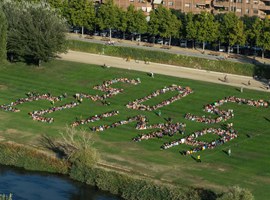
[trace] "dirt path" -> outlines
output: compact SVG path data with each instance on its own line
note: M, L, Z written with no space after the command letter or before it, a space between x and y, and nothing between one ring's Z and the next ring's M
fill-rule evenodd
M155 74L161 74L183 78L185 78L210 82L234 86L241 88L241 87L246 88L257 90L270 92L270 90L265 90L265 85L261 82L255 80L251 77L237 75L208 71L176 66L156 63L145 64L143 61L136 61L132 60L129 62L122 58L100 55L81 52L73 51L68 51L68 54L61 54L59 59L78 62L91 64L104 65L120 68L139 71L148 72L146 73L152 72ZM220 81L223 80L225 75L227 75L228 82ZM250 85L247 84L250 80Z

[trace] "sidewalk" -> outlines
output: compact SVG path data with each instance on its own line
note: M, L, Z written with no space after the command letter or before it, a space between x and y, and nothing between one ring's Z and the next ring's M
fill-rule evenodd
M225 59L232 62L249 63L258 63L266 64L270 65L270 59L262 59L259 57L254 58L253 56L247 56L235 54L230 54L230 57L227 56L229 55L225 52L220 52L208 50L207 51L206 49L204 54L202 54L202 49L198 48L198 49L185 48L177 46L171 46L171 49L162 49L160 44L152 44L155 46L151 47L148 47L144 46L145 42L140 42L139 46L137 41L125 40L114 38L111 39L116 43L113 45L117 46L121 46L128 47L137 48L155 51L160 51L175 54L183 55L187 56L203 58L213 60L223 60ZM105 44L107 42L103 41L101 36L95 36L91 39L86 39L85 37L86 35L82 37L81 36L80 34L68 33L68 35L67 35L69 39L78 40L86 42L93 43Z
M133 59L129 62L122 58L100 55L81 52L71 51L66 54L60 54L60 59L65 60L78 62L90 64L94 64L102 66L105 64L108 66L132 70L147 72L147 73L152 72L156 74L162 74L177 77L203 81L221 84L235 86L241 88L241 87L256 90L267 92L270 92L270 90L265 90L265 85L261 82L254 80L252 77L229 74L222 73L196 69L163 64L155 63L145 64L144 61L140 61L136 62ZM221 81L226 74L229 82L225 82ZM251 84L249 86L248 83L250 80Z

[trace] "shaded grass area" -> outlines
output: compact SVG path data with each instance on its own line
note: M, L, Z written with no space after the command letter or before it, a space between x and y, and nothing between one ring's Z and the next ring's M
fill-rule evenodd
M175 65L187 67L221 72L235 74L251 76L255 75L261 77L270 78L270 67L265 65L259 64L243 63L235 62L224 60L211 60L203 58L194 57L163 52L158 51L141 49L137 48L117 46L113 46L86 42L75 40L69 40L68 42L70 50L80 51L97 54L102 54L111 56L115 56L125 58L129 58L137 60L141 60L159 63Z
M146 174L155 179L180 185L188 185L213 189L217 191L223 190L224 186L237 185L250 189L257 199L268 199L267 195L270 188L270 161L269 157L270 149L270 114L269 109L252 107L230 103L223 105L222 109L234 109L235 117L227 122L234 122L235 129L239 131L239 138L236 139L214 149L201 152L202 163L197 163L190 157L183 156L178 152L191 148L185 145L176 147L166 150L160 150L160 146L165 142L186 136L197 130L209 127L221 127L221 124L207 125L185 120L184 115L189 112L198 115L209 115L203 111L203 105L207 104L231 95L251 99L269 99L269 94L261 92L245 90L244 94L232 87L159 75L155 75L155 78L151 78L145 73L112 68L106 69L96 66L84 64L60 61L54 61L39 68L17 64L8 64L0 66L0 95L0 104L7 104L19 98L25 97L25 93L32 91L43 93L50 92L54 97L67 92L68 98L56 103L55 107L75 100L72 95L79 92L91 94L102 94L102 92L91 89L98 84L102 84L103 81L121 77L134 78L140 78L142 83L137 86L119 83L111 86L125 89L124 92L109 99L111 106L104 106L99 102L94 102L86 100L78 107L53 113L46 116L55 118L55 122L50 124L34 121L26 114L34 110L46 109L52 106L49 101L39 101L17 105L21 112L15 113L0 111L0 135L2 140L9 140L25 144L33 144L41 146L39 137L43 134L53 137L59 137L59 131L64 131L66 125L76 120L76 118L83 119L93 115L115 110L120 111L119 115L78 127L89 130L89 134L93 135L95 142L95 146L101 154L103 161L115 165L137 172ZM168 117L172 118L174 122L183 122L187 124L185 136L179 135L135 143L131 139L138 134L151 132L151 130L135 130L135 123L125 125L97 133L91 133L89 127L112 123L139 114L147 116L150 124L161 122L165 122ZM160 109L162 113L161 117L157 116L155 112L151 112L132 110L125 107L128 102L145 96L155 91L171 84L177 84L184 87L189 86L195 92L170 105ZM154 105L175 94L173 91L145 102L145 104ZM233 149L231 158L224 152L229 148ZM206 141L214 138L206 136Z

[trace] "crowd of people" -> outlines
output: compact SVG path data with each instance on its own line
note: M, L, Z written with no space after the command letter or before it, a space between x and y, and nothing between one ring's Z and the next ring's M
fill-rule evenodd
M59 101L60 101L68 95L64 94L57 97L51 96L51 94L50 93L42 94L41 95L37 93L31 92L26 93L27 97L23 98L20 98L15 101L16 102L12 102L9 104L5 105L0 105L0 108L6 111L17 112L21 111L13 106L15 106L28 102L36 101L41 100L47 100L53 103Z
M259 107L263 107L267 108L269 106L269 102L266 101L261 99L259 100L248 99L240 98L234 96L230 96L210 104L208 104L204 107L204 111L214 114L218 115L218 117L214 118L203 116L197 116L190 113L187 113L185 116L186 119L193 121L209 124L215 123L224 122L234 117L234 113L232 109L225 110L221 110L217 107L229 102L234 103L243 104L251 106Z
M120 93L123 92L123 89L113 88L109 86L112 85L112 84L120 82L125 83L136 85L142 82L140 80L139 78L137 79L119 78L115 78L115 79L104 81L102 85L97 85L92 88L98 90L105 92L105 94L98 96L100 95L92 95L80 93L76 93L75 96L76 99L80 101L82 101L83 98L90 99L93 101L97 101L99 100L104 101L104 100Z
M190 146L194 146L196 147L191 150L185 151L184 154L188 155L207 149L212 149L219 145L221 145L235 138L238 136L236 130L234 129L233 128L231 124L230 123L226 129L217 128L219 129L212 128L208 128L198 131L197 131L190 135L184 138L179 139L169 142L165 143L160 147L163 149L168 149L175 146L182 144L185 144ZM211 133L219 136L219 139L213 141L209 143L204 141L196 140L199 137L208 134Z
M156 124L147 126L146 125L142 127L148 127L142 129L152 129L159 128L159 130L146 134L141 134L132 140L138 142L142 140L147 140L153 138L161 138L166 135L167 136L172 136L179 132L179 133L184 134L185 129L186 125L187 124L181 123L175 123L177 124L169 123L158 123L160 124ZM138 129L142 130L141 128Z
M90 117L86 119L80 120L78 120L72 123L71 126L74 127L85 124L92 122L98 121L102 119L103 118L105 118L117 115L119 114L119 111L110 111L112 112L107 112L99 115L95 115Z
M155 91L149 95L139 99L134 100L136 101L130 102L126 105L127 108L139 110L150 111L156 110L162 107L170 104L188 95L193 92L189 87L183 88L181 86L173 85L169 87L165 87L162 89ZM169 99L165 100L158 104L153 106L145 105L141 103L151 99L152 98L165 93L169 91L178 91L179 93L178 95L174 96Z
M91 128L92 131L98 132L103 131L110 128L115 128L121 125L127 124L132 122L137 121L136 128L138 130L156 129L160 129L158 130L148 134L142 134L134 138L133 137L133 141L139 141L148 139L156 137L160 138L164 136L165 135L172 136L177 133L180 132L178 133L184 134L186 124L182 123L178 123L174 124L170 122L165 123L161 123L149 125L146 117L141 115L136 115L138 116L130 117L126 120L122 120L114 123L110 125L102 125L94 127Z
M136 115L138 116L130 117L126 120L121 120L114 123L110 125L102 125L94 127L89 128L93 131L98 132L103 131L110 128L115 128L122 125L130 123L136 121L140 122L140 121L144 120L145 117L140 115Z
M32 118L34 120L42 122L52 123L54 120L53 118L49 118L43 117L43 115L51 113L56 111L60 111L65 109L69 109L77 106L80 104L77 102L72 102L61 106L55 107L49 108L51 109L47 109L36 111L35 111L28 113Z

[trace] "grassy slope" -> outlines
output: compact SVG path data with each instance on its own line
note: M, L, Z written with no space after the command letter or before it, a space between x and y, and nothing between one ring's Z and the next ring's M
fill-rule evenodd
M150 123L165 122L164 118L172 117L174 121L185 122L187 126L187 135L193 131L212 126L217 127L221 125L206 125L185 120L183 116L188 112L199 115L205 115L201 107L206 104L230 95L235 95L239 97L258 99L269 99L269 94L246 90L241 94L236 88L202 82L157 75L152 79L144 73L111 68L107 69L84 64L59 61L55 61L44 65L44 68L36 68L20 64L0 66L0 104L8 103L22 97L29 91L35 91L40 93L48 92L56 96L65 92L69 94L69 98L54 105L61 105L74 100L70 95L80 92L95 94L101 93L92 89L93 86L107 80L118 77L136 78L140 77L142 83L137 86L125 84L116 84L112 86L124 88L124 92L110 99L111 106L103 106L98 102L93 102L86 100L78 107L69 110L61 111L48 115L55 118L55 122L51 124L37 122L30 119L27 113L34 110L45 109L51 106L50 102L44 101L33 102L17 106L22 112L14 113L0 111L0 135L6 140L12 140L22 143L40 144L40 135L44 134L57 137L59 131L64 130L65 125L74 121L76 117L83 118L113 110L120 110L119 115L79 127L88 129L88 127L105 123L109 124L115 121L139 114L145 114L149 119ZM268 199L270 186L270 161L269 157L270 151L270 121L270 114L269 109L249 107L244 105L228 104L222 108L232 108L235 112L235 118L229 121L234 123L235 127L239 132L239 138L213 150L207 150L201 153L202 163L197 163L190 157L180 156L179 151L189 148L185 146L178 146L162 152L159 147L165 142L183 136L179 135L171 138L156 139L134 143L130 139L140 133L146 133L151 131L140 131L134 129L134 123L99 133L88 133L94 135L95 144L101 153L104 160L134 171L147 174L155 178L182 184L187 184L202 187L207 187L219 190L222 186L237 185L248 188L252 191L257 199ZM192 87L194 93L168 106L161 108L162 114L161 119L153 112L145 112L127 109L124 104L137 98L147 95L153 91L172 84ZM146 103L152 105L173 94L160 96ZM232 150L232 157L228 157L222 150L228 149L230 146ZM246 134L253 136L249 139Z

